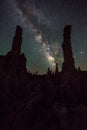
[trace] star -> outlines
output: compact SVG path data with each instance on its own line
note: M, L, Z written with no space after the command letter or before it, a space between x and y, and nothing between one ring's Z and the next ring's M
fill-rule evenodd
M81 50L80 53L82 55L85 53Z

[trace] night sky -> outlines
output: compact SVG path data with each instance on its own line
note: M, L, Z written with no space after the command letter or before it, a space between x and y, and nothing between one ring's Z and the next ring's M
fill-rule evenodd
M87 1L85 0L0 0L0 55L4 55L5 54L10 50L16 27L16 25L20 25L23 29L23 37L22 48L22 52L25 53L27 60L27 69L31 71L31 72L35 72L37 71L41 74L46 73L48 67L50 67L53 71L55 67L55 63L57 62L59 66L59 70L61 70L61 66L63 61L62 49L61 47L63 40L63 30L64 26L68 24L72 25L72 37L71 41L72 41L73 54L75 59L75 64L77 68L79 65L82 70L87 70Z

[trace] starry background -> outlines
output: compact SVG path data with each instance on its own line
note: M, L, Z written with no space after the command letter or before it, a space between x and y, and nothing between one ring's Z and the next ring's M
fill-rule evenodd
M1 0L0 3L0 55L4 55L10 50L16 27L16 25L20 25L23 29L23 35L22 52L25 53L27 60L27 69L31 71L31 72L35 72L37 71L41 74L46 73L48 67L50 67L53 71L55 68L55 63L57 62L59 66L59 70L61 71L61 68L63 60L62 48L61 47L63 40L63 29L65 25L70 24L72 25L72 39L71 39L74 58L75 58L75 64L77 68L79 65L82 70L87 70L87 1L85 0L66 0L68 1L62 0Z

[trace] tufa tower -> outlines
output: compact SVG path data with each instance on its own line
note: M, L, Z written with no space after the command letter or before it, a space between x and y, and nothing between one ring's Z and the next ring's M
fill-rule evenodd
M73 54L71 44L71 25L66 25L64 29L63 37L64 39L62 46L63 50L64 60L62 68L63 73L64 72L70 72L75 71L75 68Z
M11 52L13 55L20 55L21 51L22 37L22 28L18 25L17 24L15 35L13 39L12 47Z

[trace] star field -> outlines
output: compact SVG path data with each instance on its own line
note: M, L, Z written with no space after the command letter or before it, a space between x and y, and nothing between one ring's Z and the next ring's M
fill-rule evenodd
M22 52L24 52L26 56L27 60L27 69L33 72L46 73L48 67L50 67L53 71L55 68L56 61L57 62L59 66L59 70L61 70L61 67L63 60L62 48L61 47L63 40L63 29L65 25L70 24L72 25L72 37L71 41L72 41L73 54L75 59L76 67L79 67L83 70L87 70L87 6L86 8L87 3L86 0L76 0L78 1L72 0L66 0L68 1L60 0L31 0L1 0L0 9L0 55L5 54L10 50L12 42L12 39L14 35L16 25L18 25L22 26L23 30L23 35Z

